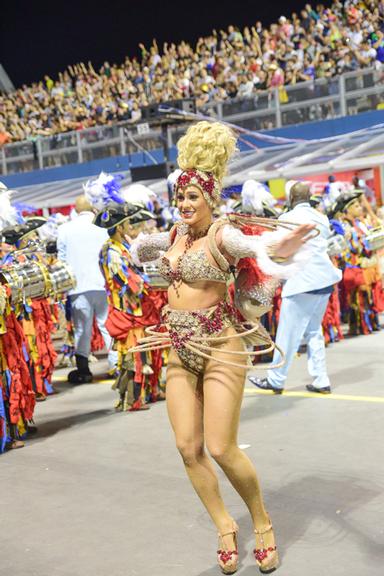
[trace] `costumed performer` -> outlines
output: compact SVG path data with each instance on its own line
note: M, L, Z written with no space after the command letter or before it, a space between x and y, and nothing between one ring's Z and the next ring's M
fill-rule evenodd
M161 356L159 367L152 366L152 353L149 351L142 354L138 352L130 353L129 349L136 345L139 339L144 336L144 327L158 322L158 313L148 294L148 286L142 274L133 263L130 254L127 238L134 238L140 231L140 225L149 219L153 219L154 215L140 206L126 203L111 203L96 215L95 224L108 232L110 239L102 246L99 263L105 282L109 307L106 327L114 341L118 356L117 361L118 376L112 387L119 392L120 397L116 406L116 410L133 411L148 409L146 402L146 389L151 388L149 396L152 401L157 399L157 388L161 367Z
M35 298L26 298L23 307L23 312L19 317L22 321L24 332L28 340L30 355L33 366L33 375L37 401L44 401L47 396L55 392L52 386L52 378L57 356L52 340L52 335L55 331L54 303L48 295ZM16 262L22 265L29 261L39 263L44 270L49 262L44 247L39 238L38 230L46 224L46 218L38 216L25 217L24 225L7 228L3 233L4 240L15 249L8 254L7 263Z
M335 217L341 221L345 229L345 237L348 248L344 253L342 261L343 271L342 289L343 293L342 304L342 309L349 325L349 335L367 334L380 329L378 313L378 308L375 301L373 288L376 282L381 282L377 267L377 260L365 241L366 234L362 231L361 222L363 213L360 199L363 191L354 191L340 195L334 208ZM374 274L370 274L373 267Z
M299 266L297 262L280 264L271 259L291 257L298 251L314 227L305 225L286 231L266 232L279 226L275 221L248 216L231 215L213 223L213 209L219 204L222 184L228 161L236 147L236 137L232 130L222 124L203 121L191 126L178 143L178 164L182 171L175 184L176 203L183 221L170 231L138 238L130 248L140 262L158 259L162 250L166 253L160 261L160 271L169 283L168 295L169 305L163 309L163 325L146 330L148 335L134 351L171 347L168 364L166 396L169 417L188 476L219 532L218 563L223 573L232 574L237 570L238 558L237 539L238 527L222 500L216 474L204 446L220 466L249 509L253 522L256 540L255 559L261 571L268 572L278 567L278 557L271 522L265 508L257 476L252 463L237 445L237 435L248 357L259 353L245 351L243 337L270 350L274 346L268 334L257 321L244 321L227 299L227 286L234 268L240 258L256 259L260 268L256 290L263 291L264 273L283 276ZM247 299L241 291L241 279L238 275L239 286L237 303L247 314ZM240 230L245 222L249 225L244 229L250 236Z

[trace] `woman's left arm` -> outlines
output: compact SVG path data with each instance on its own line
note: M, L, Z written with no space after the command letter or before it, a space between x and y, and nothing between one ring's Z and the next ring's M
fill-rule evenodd
M279 230L271 232L265 232L260 235L254 236L245 234L239 229L231 225L226 225L222 228L221 233L218 238L218 245L223 251L236 260L246 257L255 258L260 269L267 275L283 279L289 277L296 272L302 267L302 263L308 259L308 251L304 250L303 247L314 226L305 224L300 226L291 231L283 230Z

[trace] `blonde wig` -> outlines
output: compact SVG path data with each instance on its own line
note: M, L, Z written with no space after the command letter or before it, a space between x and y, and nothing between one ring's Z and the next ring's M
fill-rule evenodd
M178 142L178 165L183 172L179 177L176 183L176 189L188 185L195 185L200 188L205 198L211 207L217 204L220 198L220 192L222 185L222 181L227 170L228 161L236 150L236 135L228 126L217 122L202 121L189 127L186 133Z

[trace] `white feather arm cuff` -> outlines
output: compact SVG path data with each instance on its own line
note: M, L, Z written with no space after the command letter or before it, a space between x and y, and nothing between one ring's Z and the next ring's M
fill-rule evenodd
M138 237L133 241L130 247L130 253L133 260L136 265L140 265L145 262L156 261L160 256L162 251L167 251L170 246L170 232L162 232L160 233L148 234L140 233Z
M270 256L271 248L282 240L289 233L285 230L279 230L271 232L266 232L258 236L252 236L243 234L239 229L229 225L223 226L222 239L223 247L231 256L237 259L245 257L255 258L259 267L264 274L283 280L288 279L302 269L305 264L308 260L310 255L308 249L304 246L292 257L288 259L283 263L276 263Z

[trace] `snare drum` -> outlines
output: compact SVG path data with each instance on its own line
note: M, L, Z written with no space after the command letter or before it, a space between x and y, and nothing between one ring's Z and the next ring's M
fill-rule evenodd
M1 284L6 285L10 288L10 298L13 303L21 303L28 299L35 299L64 293L75 287L75 280L68 267L65 263L58 261L48 267L37 261L28 260L24 262L16 262L10 265L3 267L0 272L0 280Z
M27 261L22 263L15 263L9 266L5 266L1 269L0 278L1 283L9 286L11 293L11 301L18 304L28 298L36 298L46 296L47 274L43 267L40 263L32 261Z
M367 234L365 238L365 242L367 247L370 251L376 251L384 248L384 227L380 227L373 229Z
M72 289L76 286L76 280L67 264L59 260L57 261L47 267L50 279L50 294L53 296L64 293Z
M344 236L340 234L337 234L328 239L328 253L330 257L338 256L348 250L348 245L346 240Z

